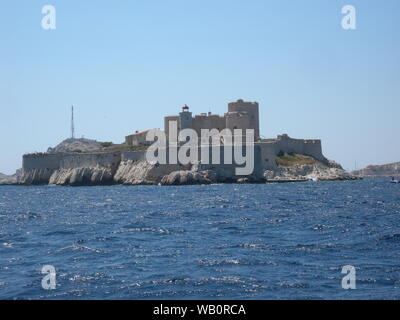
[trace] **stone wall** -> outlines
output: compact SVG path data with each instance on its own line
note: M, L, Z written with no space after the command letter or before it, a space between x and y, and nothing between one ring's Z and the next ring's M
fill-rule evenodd
M104 153L82 154L74 154L58 153L56 154L29 154L23 156L23 171L20 182L22 184L46 184L50 183L59 184L72 184L71 181L77 181L77 184L87 181L79 178L88 178L92 179L93 183L100 183L110 180L117 170L121 160L121 153Z
M127 160L136 161L140 161L145 159L145 156L146 152L144 151L136 151L132 152L125 152L121 154L121 161L129 161Z
M60 162L60 169L67 169L83 167L89 168L100 167L108 168L115 172L117 169L121 160L121 153L115 152L117 153L104 153L82 154L64 154Z
M28 154L23 156L23 164L22 173L18 183L23 184L29 185L34 184L47 184L52 174L59 169L62 156L62 154L49 154L41 153L39 154Z
M49 184L60 185L97 185L112 184L114 183L113 178L121 162L121 153L96 153L92 154L65 154L62 158L60 164L60 169L56 170L51 176L49 180Z
M294 139L285 134L278 136L276 146L277 153L282 152L290 153L291 152L310 156L322 162L327 162L327 159L323 156L322 151L321 140L315 139Z
M167 165L147 163L144 150L140 152L76 154L37 154L23 155L23 172L20 182L22 184L44 184L75 185L88 185L117 183L132 184L150 184L159 183L165 175L173 174L172 178L179 176L182 177L182 172L188 171L193 172L211 172L216 178L215 182L233 182L245 177L236 174L235 169L239 167L236 163L225 164L223 145L220 147L219 164L212 164L213 149L209 149L208 156L209 161L202 161L198 163L186 165L177 164ZM255 143L254 148L254 171L248 178L253 181L261 179L265 170L277 170L276 159L279 152L304 154L315 158L323 163L329 163L322 153L321 140L311 140L293 139L284 134L275 139L270 139ZM199 146L199 161L203 150L209 146ZM242 154L245 154L245 147L242 147ZM235 162L235 156L231 157Z
M29 154L23 155L23 169L26 171L37 169L38 170L45 169L50 170L54 170L59 169L60 165L60 162L62 158L62 154L53 154L42 153L38 154Z
M219 162L221 164L212 164L212 156L213 148L209 148L208 152L209 156L208 164L200 162L197 171L212 170L220 174L220 176L224 176L227 180L235 180L245 177L236 174L236 169L246 166L244 165L240 165L235 162L235 155L234 157L235 150L241 152L245 157L246 153L246 146L238 147L232 147L232 163L230 164L225 162L225 156L224 147L222 146L220 147ZM250 176L258 179L262 177L264 169L261 159L262 155L262 149L260 145L254 145L254 168L253 172ZM199 155L201 154L202 150L208 148L203 146L199 150Z
M284 134L279 136L275 139L267 139L255 144L260 146L261 150L261 161L264 168L269 170L273 170L277 168L276 161L276 157L280 152L287 153L293 153L305 155L310 156L323 163L327 164L330 162L323 156L322 149L321 140L313 139L291 139L288 135Z
M210 114L199 114L201 115L197 115L193 118L192 127L197 133L200 138L201 134L201 129L216 129L220 131L226 128L226 119L223 117L218 115Z
M235 129L239 129L244 130L243 135L245 134L245 130L248 129L254 129L254 128L251 124L251 116L249 113L245 112L228 112L225 117L226 117L226 128L230 129L233 133ZM254 135L255 133L255 139L257 138L257 134L255 130Z
M264 169L269 170L275 170L277 167L276 161L276 157L279 151L275 151L277 150L275 143L276 142L262 142L260 143L256 143L256 145L259 145L260 149L261 156L260 157L260 162Z

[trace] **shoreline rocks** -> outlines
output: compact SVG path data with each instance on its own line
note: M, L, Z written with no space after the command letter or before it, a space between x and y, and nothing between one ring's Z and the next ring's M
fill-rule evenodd
M7 175L0 173L0 185L12 185L17 184L17 176L16 174L12 175Z
M225 183L238 183L242 184L257 183L280 182L324 181L343 180L353 180L358 178L349 174L338 164L332 161L326 163L318 162L311 164L294 165L289 167L279 166L275 169L269 170L257 170L250 176L235 176L235 165L208 165L204 164L184 165L179 164L169 165L152 164L144 160L123 160L110 166L98 164L94 166L73 167L57 169L35 169L22 173L18 183L24 185L44 185L81 186L106 185L164 185L168 186Z
M208 170L204 171L175 171L167 175L162 178L160 183L163 185L185 185L204 184L208 184L217 183L217 174L213 171Z
M273 172L270 171L266 172L266 182L292 182L315 181L326 181L349 180L355 180L359 178L352 175L347 172L338 164L330 161L328 165L320 163L312 164L296 165L289 167L279 167L277 171Z

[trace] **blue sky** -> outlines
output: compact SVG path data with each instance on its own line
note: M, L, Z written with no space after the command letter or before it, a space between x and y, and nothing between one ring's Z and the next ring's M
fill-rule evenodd
M163 115L177 113L183 104L188 104L194 113L206 112L225 113L228 102L240 99L260 102L261 135L269 138L285 132L296 138L322 138L324 155L341 163L348 169L353 169L356 161L358 167L400 161L400 0L352 0L240 0L158 0L81 1L75 0L3 0L0 5L0 75L1 147L0 172L11 173L20 167L23 152L45 151L70 135L70 105L76 108L76 135L103 141L123 142L125 136L137 130L163 126ZM349 31L341 29L341 8L349 3L357 9L357 29ZM41 29L42 7L47 4L54 5L57 11L57 30L48 31Z

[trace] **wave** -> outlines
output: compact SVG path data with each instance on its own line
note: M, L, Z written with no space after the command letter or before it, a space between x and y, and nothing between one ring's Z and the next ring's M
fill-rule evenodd
M391 241L396 242L400 241L400 234L390 234L382 236L378 239L381 241Z

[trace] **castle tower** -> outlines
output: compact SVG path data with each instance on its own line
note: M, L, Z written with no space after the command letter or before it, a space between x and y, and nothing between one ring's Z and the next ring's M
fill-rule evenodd
M170 134L169 130L170 122L176 122L177 124L177 128L178 132L183 129L189 128L193 128L193 121L192 114L189 110L189 107L185 104L182 108L182 112L179 113L179 115L175 115L165 116L164 119L164 130L166 134L167 140L169 139L169 134Z
M246 102L240 99L235 102L228 103L227 128L234 129L229 126L235 126L239 129L243 129L248 125L247 129L254 129L255 141L259 140L259 104L256 102ZM235 116L229 115L231 113L238 113L239 115ZM239 117L240 113L243 117Z
M189 110L189 107L185 104L182 108L182 112L179 113L179 118L178 129L180 130L188 128L192 128L192 114Z
M236 129L246 130L247 129L254 129L250 123L251 119L251 115L249 113L245 112L241 111L243 112L229 112L225 115L226 123L226 127L232 131ZM245 133L245 131L243 131L243 136Z

